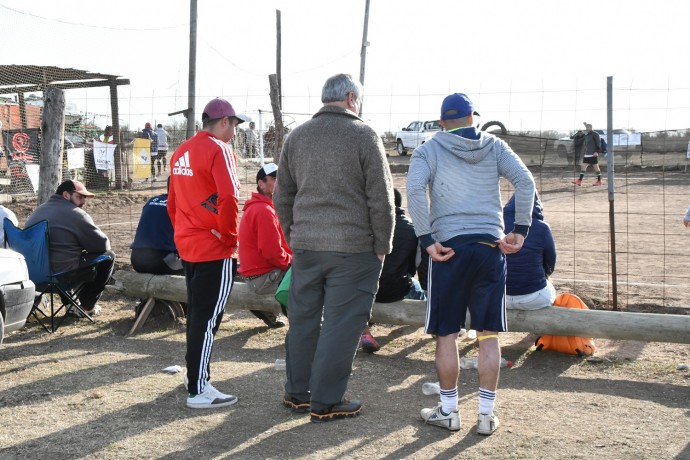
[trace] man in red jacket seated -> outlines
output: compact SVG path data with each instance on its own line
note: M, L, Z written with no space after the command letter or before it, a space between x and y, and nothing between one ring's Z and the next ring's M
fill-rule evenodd
M251 198L245 202L239 233L239 251L240 265L238 270L239 274L245 277L251 290L257 294L268 294L275 293L292 261L292 253L285 239L274 208L272 199L278 168L274 163L268 163L259 170L256 177L257 187L257 192L253 192ZM271 328L283 327L285 323L278 320L274 313L266 311L251 310L253 314L264 321Z

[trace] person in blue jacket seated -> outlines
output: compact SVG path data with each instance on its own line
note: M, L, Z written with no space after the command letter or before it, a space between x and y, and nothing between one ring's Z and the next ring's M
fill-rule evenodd
M507 267L506 294L506 308L510 309L533 310L552 305L556 297L556 291L548 277L554 272L556 261L556 251L554 239L549 224L544 221L543 206L537 194L535 194L532 222L528 235L520 252L506 255ZM506 234L514 228L515 208L515 196L513 195L503 209L504 222Z
M144 206L142 212L131 248L131 261L133 269L140 273L149 273L162 275L183 273L182 265L174 241L174 230L167 209L168 193L152 197Z

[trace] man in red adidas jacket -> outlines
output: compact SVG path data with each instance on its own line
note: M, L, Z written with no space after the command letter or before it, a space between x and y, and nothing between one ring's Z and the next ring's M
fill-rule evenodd
M189 393L186 405L191 408L214 408L232 405L238 400L235 396L219 392L210 382L210 360L215 334L220 324L233 283L234 261L232 257L238 242L238 209L240 184L236 171L236 156L228 143L235 135L235 127L244 121L226 100L214 99L207 104L202 115L202 130L177 148L171 159L171 177L167 207L175 232L175 243L183 263L187 289L187 349L186 354L187 374L185 379Z

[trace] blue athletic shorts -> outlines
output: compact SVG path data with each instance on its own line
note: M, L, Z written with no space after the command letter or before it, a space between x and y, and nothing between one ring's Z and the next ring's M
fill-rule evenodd
M466 313L468 309L471 317L471 328L478 331L488 331L503 332L507 331L505 300L506 266L505 257L491 239L487 238L485 242L463 243L463 237L455 237L441 245L452 248L455 252L454 256L446 262L432 262L430 267L426 321L425 329L428 334L443 336L459 332L466 324Z

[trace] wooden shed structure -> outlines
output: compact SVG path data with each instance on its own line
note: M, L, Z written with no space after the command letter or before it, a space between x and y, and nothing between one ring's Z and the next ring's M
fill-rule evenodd
M113 136L119 140L119 109L117 87L130 84L129 79L114 75L104 74L75 69L50 66L22 65L0 65L0 94L17 94L20 121L22 128L27 128L27 114L25 99L25 93L44 92L51 87L62 90L102 87L110 87L110 96ZM118 145L115 157L115 188L122 188L122 167Z

